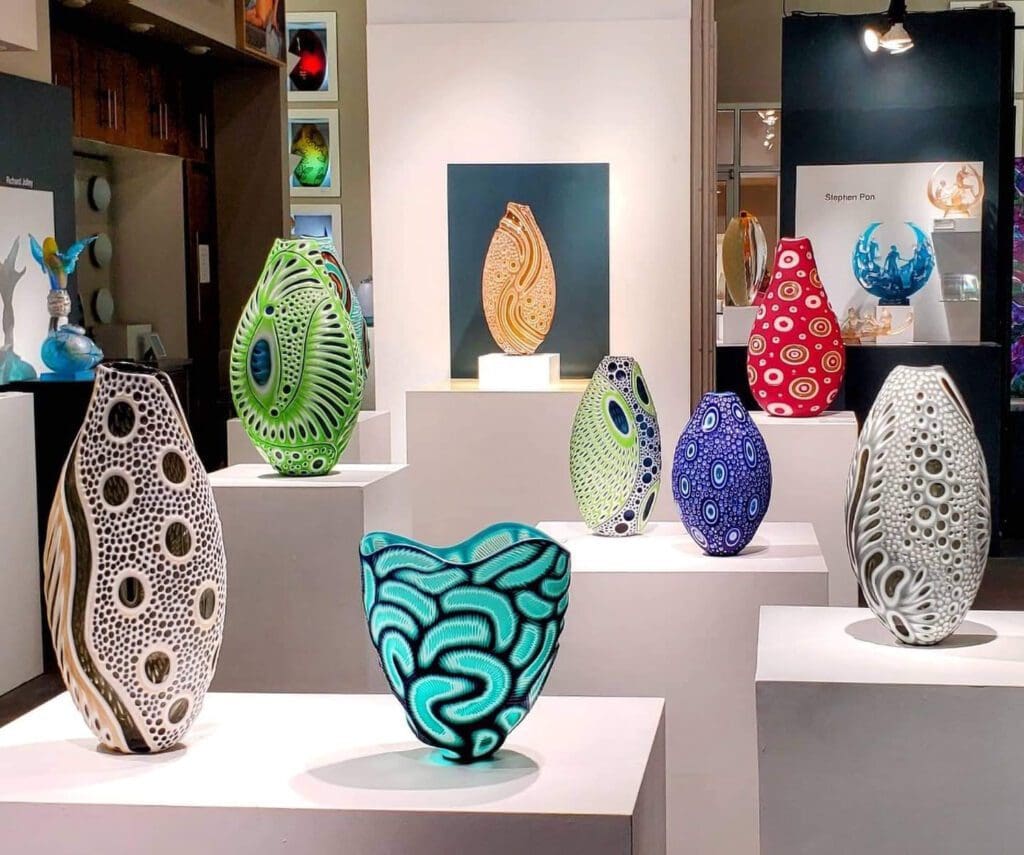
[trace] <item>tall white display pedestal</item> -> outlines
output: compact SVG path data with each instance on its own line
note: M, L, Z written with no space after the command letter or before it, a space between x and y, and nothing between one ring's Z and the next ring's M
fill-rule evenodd
M39 675L43 671L40 599L40 561L38 535L33 397L29 394L0 392L0 540L0 677L0 695Z
M909 855L919 853L1019 853L1024 830L1020 785L1024 759L1021 723L1024 719L1024 613L974 611L955 636L935 648L900 647L868 610L771 608L762 611L757 676L761 803L762 855Z
M772 462L773 476L772 498L766 520L782 522L807 521L813 524L829 570L829 605L856 606L858 602L858 585L847 554L845 524L845 495L849 469L858 438L858 428L855 413L838 412L810 418L779 418L757 410L752 415L766 442Z
M573 556L570 604L557 662L545 690L550 694L589 695L650 695L666 697L668 855L757 855L757 771L754 678L758 608L767 603L826 604L828 573L812 528L809 524L765 524L746 552L734 558L707 558L677 523L651 524L644 535L626 539L596 538L580 523L542 523L540 528L567 546Z
M65 694L0 730L0 821L5 852L65 855L100 852L110 855L217 853L221 855L444 855L665 855L664 702L660 699L542 698L492 762L463 766L450 764L412 738L399 703L390 696L210 695L183 748L163 755L124 757L97 750L96 743Z
M339 460L339 464L378 464L391 462L391 424L389 412L364 410L359 413L357 423L347 447ZM228 466L243 464L261 464L265 462L249 439L239 419L233 418L227 421L227 442Z
M407 446L414 486L413 510L417 537L431 543L454 543L500 520L534 523L540 519L575 519L579 517L569 475L568 451L573 420L588 381L564 380L545 391L509 392L482 391L476 381L462 380L407 393ZM675 519L671 496L663 492L653 518Z
M386 691L386 685L368 637L362 599L359 547L363 534L375 530L410 531L409 472L407 465L338 466L330 475L312 478L283 478L266 465L235 466L210 474L223 527L228 569L228 605L224 638L214 685L217 691L324 692Z

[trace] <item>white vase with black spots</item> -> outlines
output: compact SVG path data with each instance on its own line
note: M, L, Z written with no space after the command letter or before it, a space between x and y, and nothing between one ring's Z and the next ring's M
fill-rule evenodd
M71 698L103 746L123 753L156 753L177 746L194 722L213 677L221 644L226 602L226 566L221 527L208 477L199 459L173 386L166 374L138 365L99 365L91 401L60 478L49 520L44 560L46 611L58 664Z
M846 503L846 516L849 553L867 604L898 641L913 645L932 645L942 642L959 628L977 596L987 561L991 532L991 507L986 463L967 407L954 381L942 367L923 368L899 366L889 375L866 420L850 469Z

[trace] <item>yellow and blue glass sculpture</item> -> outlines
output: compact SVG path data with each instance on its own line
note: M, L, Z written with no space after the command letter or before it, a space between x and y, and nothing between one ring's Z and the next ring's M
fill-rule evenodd
M433 548L394 534L380 532L367 535L360 544L364 600L370 634L391 689L405 708L409 725L419 740L440 750L447 759L465 763L488 759L500 748L511 731L521 723L541 693L556 656L568 602L570 555L562 546L537 530L518 523L498 524L451 548Z
M597 535L625 537L642 533L651 515L660 488L661 472L661 442L656 410L640 366L634 358L609 356L602 360L588 386L575 416L570 442L570 475L577 503L584 521Z
M360 351L349 315L328 273L326 260L314 241L301 239L275 241L258 283L239 321L231 352L230 381L232 395L240 421L257 450L280 474L298 476L327 474L347 447L360 410L365 377Z
M738 554L750 543L764 518L770 502L772 483L771 462L765 441L736 393L705 393L680 437L676 448L672 476L673 494L682 522L693 539L708 555L729 556Z

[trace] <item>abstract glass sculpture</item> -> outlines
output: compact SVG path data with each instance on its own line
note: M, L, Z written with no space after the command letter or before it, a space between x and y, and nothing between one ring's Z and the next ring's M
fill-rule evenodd
M482 297L486 322L495 341L504 352L511 355L530 355L536 351L550 331L556 304L556 282L554 268L547 244L530 208L511 201L493 236L485 259L482 280Z
M12 382L37 379L34 367L20 357L14 350L14 330L15 324L14 291L26 271L25 269L17 270L17 261L20 245L20 238L15 238L6 259L0 265L0 304L2 304L2 320L3 342L0 348L0 385Z
M313 29L301 28L293 32L289 46L289 53L298 58L289 76L294 90L306 92L315 92L321 89L327 74L327 53L322 39Z
M854 250L852 261L854 276L865 290L880 301L880 305L908 306L910 297L925 286L933 274L936 263L935 252L929 237L920 227L910 221L906 223L915 238L915 248L908 258L902 257L900 247L893 242L884 259L880 260L880 245L875 235L884 223L871 223L859 239Z
M851 465L846 502L848 548L866 603L899 641L915 645L932 645L943 641L961 625L977 594L987 561L991 530L991 511L986 463L967 407L953 380L942 367L921 368L897 366L888 377L867 418Z
M242 424L258 452L281 474L298 476L327 474L348 445L361 404L365 373L352 323L327 270L326 259L312 240L276 240L258 283L239 321L231 351L230 382L235 406Z
M838 394L845 374L846 356L840 327L821 282L810 241L805 238L779 240L772 279L760 302L748 345L747 368L749 385L755 400L762 409L775 416L800 417L815 416L825 411Z
M682 522L693 539L709 556L735 556L750 543L764 518L771 500L772 478L771 463L767 447L759 430L735 393L706 393L680 437L676 448L672 476L673 494Z
M332 238L328 237L310 238L317 246L325 261L325 268L351 320L356 340L360 353L360 363L366 371L370 366L370 354L368 333L362 307L350 277L338 253Z
M46 607L57 663L72 699L103 746L119 752L146 753L168 750L180 741L198 715L215 670L222 638L226 591L225 553L214 496L169 377L154 369L127 363L99 367L90 404L61 476L50 515L44 557Z
M305 187L319 187L323 185L330 169L330 158L328 142L316 124L304 123L298 127L292 142L291 153L299 156L299 160L292 173L298 185Z
M739 215L731 220L724 236L722 250L722 262L726 283L727 292L731 305L741 307L753 305L763 286L767 284L768 270L768 246L764 231L756 217L742 210Z
M404 706L411 729L421 741L442 750L445 757L460 762L483 761L494 754L535 703L553 665L568 603L570 553L540 531L523 525L506 523L492 526L457 546L435 549L394 534L373 532L362 539L361 558L365 609L371 638L392 691Z
M656 409L639 364L634 358L609 356L602 360L587 387L576 413L570 441L570 477L582 518L595 533L607 536L629 536L642 533L652 513L659 490L661 477L661 441Z

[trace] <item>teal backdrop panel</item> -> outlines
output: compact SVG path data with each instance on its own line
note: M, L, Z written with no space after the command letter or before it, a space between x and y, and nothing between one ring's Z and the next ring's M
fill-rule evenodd
M481 277L488 246L509 201L530 206L549 248L556 276L556 307L551 330L537 353L560 353L562 377L589 378L609 348L609 165L605 163L570 163L564 164L453 164L448 166L448 214L450 301L451 377L456 378L477 378L479 356L500 351L486 326L481 297Z

